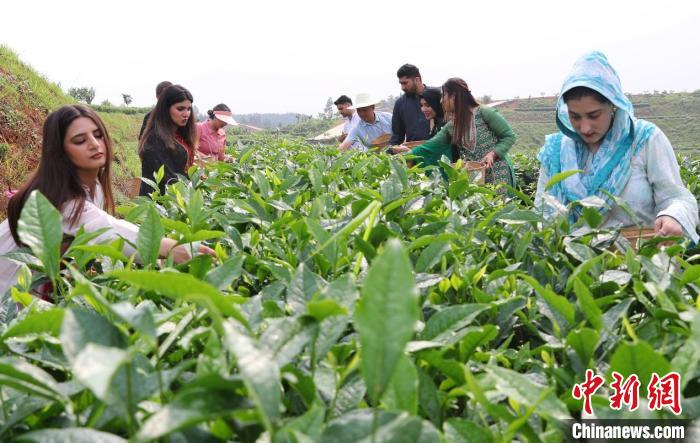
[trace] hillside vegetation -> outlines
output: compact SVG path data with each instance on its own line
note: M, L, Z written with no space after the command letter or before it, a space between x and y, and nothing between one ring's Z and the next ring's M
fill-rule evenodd
M63 105L77 103L56 85L21 61L15 53L5 46L0 46L0 185L3 191L18 187L37 166L40 155L42 125L48 113ZM132 113L132 109L127 110L128 115L118 108L110 109L96 107L115 143L115 160L114 177L119 199L123 199L123 194L126 189L126 179L132 177L139 172L139 161L136 152L136 144L138 132L144 112ZM0 216L4 213L5 203L3 200L0 204Z

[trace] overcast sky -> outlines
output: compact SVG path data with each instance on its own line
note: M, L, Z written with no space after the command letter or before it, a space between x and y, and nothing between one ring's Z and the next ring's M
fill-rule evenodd
M96 90L96 101L121 102L122 91L133 95L133 105L150 106L155 102L154 86L163 79L184 85L194 94L195 104L202 112L223 101L236 113L267 112L300 112L314 115L323 109L327 98L367 91L379 98L401 93L395 73L402 63L417 64L427 84L437 86L453 75L464 78L477 96L489 95L496 99L555 93L576 57L591 49L603 50L620 75L626 92L700 90L700 1L535 1L377 1L214 1L202 2L127 0L106 3L91 1L2 1L0 42L17 52L20 58L66 90L73 86L93 86Z

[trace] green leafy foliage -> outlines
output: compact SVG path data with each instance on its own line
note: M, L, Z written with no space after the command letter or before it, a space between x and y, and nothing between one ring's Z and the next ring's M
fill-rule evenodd
M508 196L472 184L459 169L451 169L449 181L407 166L401 157L354 153L258 136L229 150L237 161L199 166L152 201L137 200L119 209L122 215L142 228L136 247L139 262L125 254L123 239L95 243L96 233L79 232L61 258L60 214L35 194L22 227L28 247L11 255L26 266L14 295L27 306L18 310L11 298L1 306L0 347L0 440L38 441L149 441L334 442L565 441L560 421L580 416L582 405L571 396L573 385L582 381L587 368L643 377L675 370L682 376L683 418L697 419L700 401L698 378L700 272L693 250L647 242L637 253L616 242L617 231L602 228L594 210L583 211L586 224L571 225L567 217L545 220L532 206L532 189L525 186ZM216 249L217 257L195 255L189 262L177 265L157 258L159 240L166 236L186 245L199 240ZM45 275L55 280L54 304L34 299L27 290L46 280ZM690 186L697 185L698 164L684 163L683 173ZM606 402L601 389L593 406L598 413Z

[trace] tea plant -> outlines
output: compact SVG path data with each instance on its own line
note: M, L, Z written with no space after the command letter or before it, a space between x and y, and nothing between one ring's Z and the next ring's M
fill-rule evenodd
M95 233L79 233L61 257L59 213L40 195L32 195L22 216L22 239L29 247L11 257L25 264L18 286L3 304L0 359L0 438L21 441L236 441L309 442L564 441L565 419L580 417L582 403L570 394L589 367L610 378L610 373L638 374L644 387L652 372L678 371L682 379L682 416L694 419L700 414L700 315L700 265L680 244L660 249L654 239L642 244L637 254L615 231L600 228L596 211L583 211L587 225L570 226L564 218L547 223L530 204L530 196L515 189L507 199L493 190L473 185L466 173L445 164L449 181L407 168L403 159L321 149L290 141L263 142L236 150L236 163L197 168L162 195L119 208L124 217L142 226L137 245L139 262L122 254L122 240L106 244L89 244ZM164 234L185 243L208 242L219 257L197 256L183 266L157 260L158 245ZM54 304L30 297L29 289L49 279L55 286ZM609 409L605 390L593 397L597 417L625 415ZM666 417L669 413L640 410L633 416Z

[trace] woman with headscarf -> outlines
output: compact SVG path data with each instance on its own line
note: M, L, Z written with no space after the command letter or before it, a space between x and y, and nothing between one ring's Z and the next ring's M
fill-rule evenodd
M443 84L441 102L444 113L453 115L453 119L446 124L434 137L425 143L410 150L410 154L416 157L415 162L423 166L438 165L438 161L445 155L454 162L460 159L464 161L481 162L486 166L485 182L493 184L506 184L514 186L515 182L514 169L507 153L515 142L516 137L509 124L495 109L480 106L469 89L465 81L460 78L450 78ZM394 152L406 152L405 147L399 146Z
M619 77L602 52L591 52L578 59L562 87L557 106L556 121L560 132L548 135L538 156L541 166L535 202L548 216L565 211L565 206L592 196L599 197L605 204L600 208L603 218L602 226L632 226L653 227L657 234L663 236L686 236L697 242L698 208L695 198L683 185L673 147L663 132L652 123L635 118L632 104L623 92ZM558 173L581 170L545 190L547 182ZM582 211L580 205L573 205L570 212L571 221L577 221Z
M429 123L429 138L435 137L445 124L444 113L441 102L441 92L439 88L430 87L427 88L419 95L421 110L425 116Z
M224 129L226 125L238 125L234 119L230 108L225 104L222 103L217 105L211 110L207 112L209 118L205 121L197 123L197 128L199 140L198 151L200 158L211 158L221 161L228 159L225 154L226 140L226 134Z

